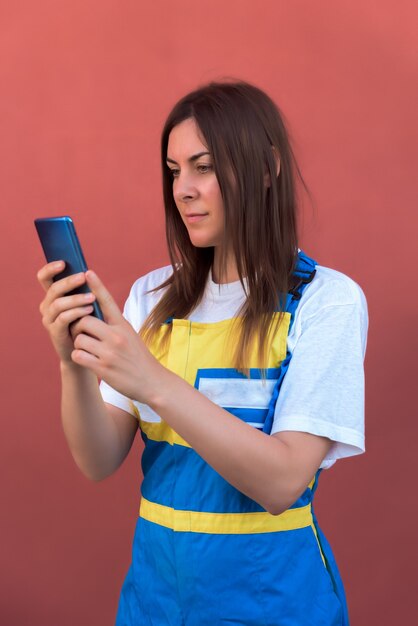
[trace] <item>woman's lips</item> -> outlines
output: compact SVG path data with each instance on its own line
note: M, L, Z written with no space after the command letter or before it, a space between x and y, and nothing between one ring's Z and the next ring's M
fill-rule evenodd
M189 223L194 223L199 222L203 220L207 217L208 213L199 213L201 214L195 213L185 214L186 221Z

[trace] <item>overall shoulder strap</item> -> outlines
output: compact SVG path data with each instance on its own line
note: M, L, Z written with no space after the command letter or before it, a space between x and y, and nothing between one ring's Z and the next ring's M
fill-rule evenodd
M300 300L305 289L310 282L312 282L316 272L316 261L306 255L303 251L299 251L296 266L294 273L294 284L287 295L286 306L286 312L291 313L291 319L289 329L291 328L294 320L294 316Z
M295 279L294 284L287 295L286 304L286 312L290 313L291 317L289 327L289 333L293 324L296 310L298 306L304 290L313 279L316 272L316 262L299 250L298 258L294 274ZM274 418L275 407L282 383L291 359L291 354L288 349L286 356L280 365L279 370L279 375L274 387L263 429L264 432L270 434Z

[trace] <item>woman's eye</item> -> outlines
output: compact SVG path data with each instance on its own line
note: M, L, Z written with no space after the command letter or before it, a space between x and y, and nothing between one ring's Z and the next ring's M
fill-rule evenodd
M179 176L179 171L180 170L176 169L169 168L171 173L172 177L175 178Z
M206 173L213 170L213 166L210 164L201 164L197 166L197 170L201 173Z

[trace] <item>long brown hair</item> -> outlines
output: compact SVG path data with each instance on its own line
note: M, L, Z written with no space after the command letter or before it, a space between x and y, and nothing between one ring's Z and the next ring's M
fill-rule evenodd
M172 190L173 178L166 162L169 135L174 127L189 118L193 118L211 155L224 204L224 245L227 241L235 256L239 277L247 296L238 316L240 327L240 340L235 353L236 368L247 371L246 359L251 341L257 336L259 367L263 369L269 344L280 321L280 316L275 328L271 328L273 311L283 311L287 293L292 285L292 277L297 255L297 239L295 173L302 179L291 148L282 116L274 102L259 88L244 82L213 82L186 95L174 107L168 117L162 132L161 149L167 244L173 269L173 275L156 289L165 289L160 300L143 325L142 334L148 343L153 339L161 326L169 318L186 318L201 301L214 257L214 249L193 246L175 203ZM226 253L220 263L221 271L226 269ZM277 158L280 158L280 172L277 176ZM222 245L223 252L229 246Z

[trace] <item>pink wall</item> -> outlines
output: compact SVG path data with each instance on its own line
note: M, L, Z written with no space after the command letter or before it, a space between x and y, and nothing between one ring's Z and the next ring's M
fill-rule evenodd
M1 538L0 622L8 626L112 625L119 589L128 564L140 484L139 443L117 475L102 484L89 483L76 469L67 450L59 420L59 380L56 360L41 326L37 307L42 295L34 276L43 259L31 222L35 216L69 213L75 217L88 260L122 304L135 277L166 262L159 168L159 132L170 106L186 91L212 78L234 76L252 81L272 94L287 115L304 175L315 199L315 208L306 207L302 231L303 247L323 263L348 273L361 284L368 296L371 324L367 363L367 456L342 462L323 477L316 512L332 543L345 580L353 626L409 624L416 609L411 587L417 575L411 553L417 548L414 451L418 430L416 415L417 296L415 270L417 264L416 227L417 131L412 87L417 75L415 28L417 13L414 2L339 1L221 0L141 3L133 0L75 0L71 2L14 0L0 3L0 152L2 305L1 310L2 425L1 448Z

